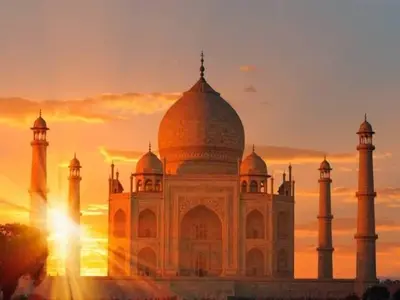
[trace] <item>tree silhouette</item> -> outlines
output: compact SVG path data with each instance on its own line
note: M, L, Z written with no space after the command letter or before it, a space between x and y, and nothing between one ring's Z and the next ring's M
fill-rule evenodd
M367 289L363 295L362 300L388 300L390 297L390 293L387 287L385 286L380 285L376 285Z
M392 296L392 299L395 300L400 300L400 288L398 288L397 291L394 292Z
M351 294L347 296L346 295L345 300L359 300L360 298L355 294Z
M3 300L10 300L17 287L19 279L25 275L29 275L33 281L34 286L40 285L45 276L45 264L48 254L47 243L46 236L40 230L25 225L17 224L8 224L4 225L0 225L0 289L3 294Z

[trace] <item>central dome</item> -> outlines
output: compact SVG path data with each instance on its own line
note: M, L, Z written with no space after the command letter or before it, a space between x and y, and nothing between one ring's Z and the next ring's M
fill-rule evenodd
M244 129L239 116L229 103L222 98L206 81L204 77L203 57L202 56L201 77L193 87L184 93L182 97L170 107L161 121L158 135L159 151L162 160L166 159L166 172L174 174L238 174L238 160L242 158L244 147Z

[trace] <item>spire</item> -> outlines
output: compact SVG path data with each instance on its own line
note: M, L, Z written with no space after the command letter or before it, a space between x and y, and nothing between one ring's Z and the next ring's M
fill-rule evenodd
M39 113L39 117L42 117L42 110L40 108Z
M255 150L255 145L253 144L252 151L254 154Z
M364 117L364 121L367 122L367 114L365 113Z
M324 161L326 161L326 154L324 154Z
M74 159L76 159L76 152L74 152Z
M200 75L201 79L204 79L204 70L205 72L204 63L204 55L202 50L201 52L201 60Z
M151 152L151 142L149 140L149 152Z

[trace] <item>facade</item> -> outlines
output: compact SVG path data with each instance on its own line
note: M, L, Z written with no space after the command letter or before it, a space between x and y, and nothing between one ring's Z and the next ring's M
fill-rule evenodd
M160 159L149 149L137 163L136 172L132 174L130 188L125 192L112 165L110 180L109 211L109 276L192 277L211 277L242 276L289 279L294 277L294 185L290 166L289 178L283 177L278 192L274 193L272 183L265 163L255 150L242 161L245 137L242 123L236 112L204 79L204 68L202 64L200 80L166 112L159 129L159 143Z
M199 79L166 113L160 124L158 136L159 158L150 147L137 163L135 172L130 175L128 189L124 188L112 162L109 180L109 199L108 277L79 277L79 238L75 239L68 265L75 275L74 281L91 291L96 290L99 298L107 296L126 297L133 294L146 298L178 295L186 299L206 297L220 299L230 296L281 297L342 297L354 292L361 293L369 285L377 283L376 272L375 227L373 165L372 127L366 118L358 130L359 142L357 148L359 155L358 223L355 239L357 244L356 279L333 279L333 257L331 193L331 166L325 157L319 168L319 219L318 254L318 278L314 280L294 279L294 233L295 185L291 164L276 187L263 159L254 150L243 159L245 138L243 125L237 112L206 82L202 57ZM42 216L35 214L35 207L42 207L36 196L46 199L46 136L47 126L40 115L32 129L34 133L31 194L32 198L32 221L37 223ZM70 164L69 210L71 219L78 224L80 215L80 163L75 156ZM48 277L38 289L38 293L47 294L64 285L62 277Z

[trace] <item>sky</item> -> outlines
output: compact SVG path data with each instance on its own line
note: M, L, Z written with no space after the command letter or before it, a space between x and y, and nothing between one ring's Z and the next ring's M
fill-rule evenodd
M375 187L378 194L376 201L378 276L400 278L400 264L392 259L400 254L400 187L398 181L400 174L400 146L395 130L398 126L400 65L400 21L398 14L400 2L371 0L333 1L324 0L276 1L255 0L151 1L116 0L58 1L45 0L29 1L0 1L0 134L3 138L0 154L0 222L28 222L28 193L31 159L30 128L40 109L49 126L48 171L49 201L55 208L65 202L68 172L65 166L76 152L83 166L81 188L82 223L85 229L83 256L83 273L87 275L106 274L107 190L110 161L114 159L125 187L129 187L129 175L135 168L135 163L151 141L156 152L158 127L164 113L199 77L199 54L204 50L207 81L238 111L245 128L247 153L254 143L256 150L266 161L270 173L278 178L291 162L296 182L296 277L314 278L317 273L316 245L317 241L318 167L325 153L331 163L333 184L334 276L344 278L355 277L355 233L357 174L356 132L366 113L375 131Z

